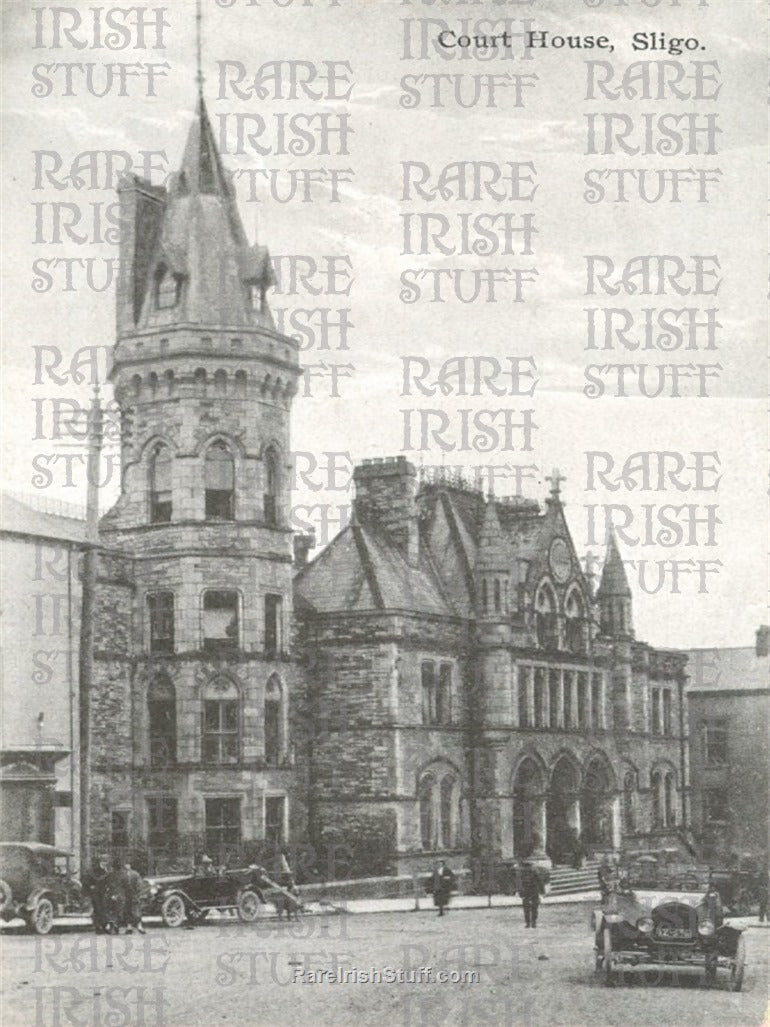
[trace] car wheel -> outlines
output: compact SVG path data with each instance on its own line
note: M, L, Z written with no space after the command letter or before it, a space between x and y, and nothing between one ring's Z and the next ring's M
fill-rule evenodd
M730 990L734 992L740 992L743 984L745 964L745 941L742 935L738 941L735 957L731 967L729 983Z
M245 889L238 895L237 904L237 911L240 920L244 922L253 922L257 920L259 916L261 905L260 899L256 892L250 889Z
M12 892L11 888L6 881L0 879L0 913L5 911L10 905L12 901Z
M612 943L611 932L609 926L605 926L603 934L604 950L603 959L604 981L605 986L612 987L615 981L615 974L614 961L612 953Z
M185 903L182 897L177 894L171 894L164 899L161 906L161 916L165 925L172 928L180 927L185 921L187 917Z
M42 935L49 933L53 925L54 915L54 906L50 899L43 897L38 900L34 910L30 913L27 921L30 928L34 933Z

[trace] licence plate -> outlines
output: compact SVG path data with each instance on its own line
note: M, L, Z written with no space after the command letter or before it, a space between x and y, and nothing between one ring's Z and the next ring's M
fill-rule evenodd
M691 936L690 932L687 928L673 927L659 927L655 933L657 937L665 939L690 940Z

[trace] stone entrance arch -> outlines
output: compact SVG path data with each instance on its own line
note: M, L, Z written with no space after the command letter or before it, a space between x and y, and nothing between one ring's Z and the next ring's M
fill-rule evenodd
M545 832L545 789L543 772L534 758L526 756L516 769L513 784L513 851L516 856L526 856L534 849L542 846Z
M580 798L580 803L583 841L586 845L601 847L618 847L620 839L619 808L619 799L615 793L614 775L607 759L597 754L589 761L584 775Z
M580 785L579 769L575 761L565 754L559 757L552 770L549 784L547 804L547 851L554 863L570 862L573 854L576 838L581 832Z

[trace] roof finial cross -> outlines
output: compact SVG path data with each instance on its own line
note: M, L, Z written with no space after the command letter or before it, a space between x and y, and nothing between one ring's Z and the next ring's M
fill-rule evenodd
M203 92L204 78L202 68L202 0L196 0L196 80L199 94L202 98Z
M565 476L561 475L558 468L554 468L550 476L546 476L546 480L551 483L550 495L554 498L559 498L561 490L560 488L561 482L567 480Z

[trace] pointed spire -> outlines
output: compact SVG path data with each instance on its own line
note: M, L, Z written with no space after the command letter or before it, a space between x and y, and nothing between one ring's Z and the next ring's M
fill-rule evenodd
M607 534L606 555L597 596L604 597L618 596L630 598L632 594L629 585L624 565L620 556L614 532L610 527Z
M196 0L196 82L198 91L198 95L202 98L203 94L204 78L202 67L202 0Z
M196 116L190 126L178 180L178 190L182 195L193 194L206 194L230 197L232 192L228 178L221 161L203 95L199 93L197 103Z
M493 500L486 504L482 526L480 534L476 565L476 570L486 570L509 571L511 559L507 542L500 523L497 511L497 505Z

